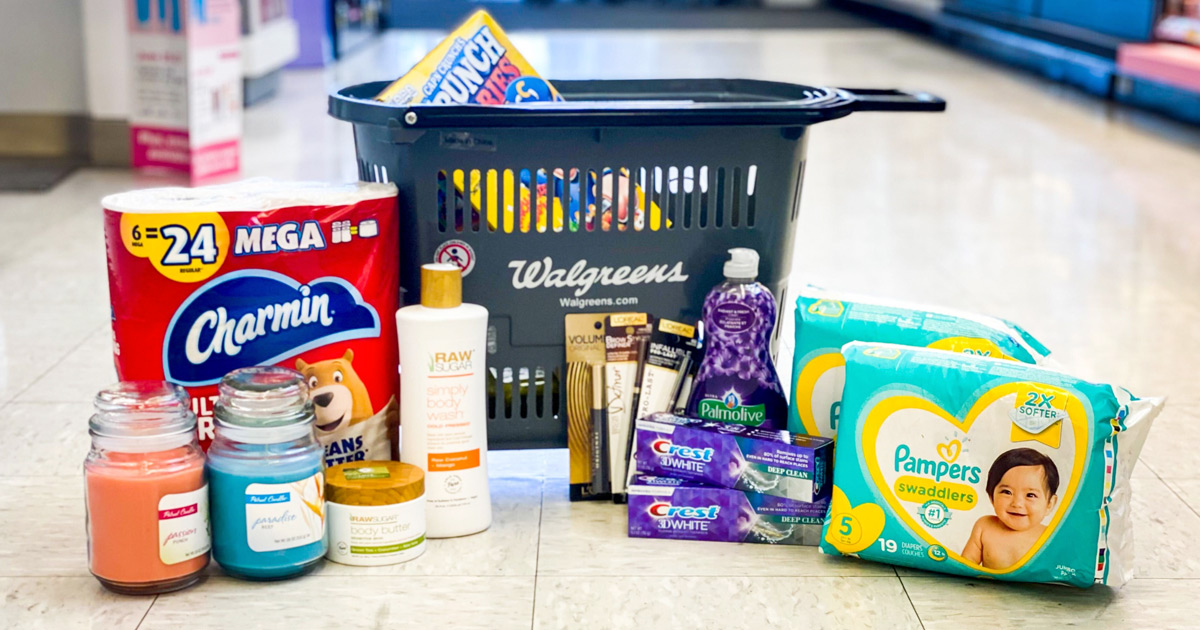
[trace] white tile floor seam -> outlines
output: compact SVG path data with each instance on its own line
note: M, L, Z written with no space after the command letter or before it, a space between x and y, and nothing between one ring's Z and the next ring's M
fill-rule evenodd
M0 194L7 230L0 231L0 447L7 448L0 482L0 627L198 628L285 623L292 630L327 628L330 609L339 612L338 624L539 628L679 626L703 616L725 626L944 628L967 627L1191 627L1200 590L1200 558L1189 543L1200 528L1200 392L1193 367L1200 352L1200 217L1194 212L1200 189L1200 130L1127 110L904 33L878 29L855 31L561 31L514 34L529 60L551 78L733 76L804 83L924 89L949 99L949 111L936 115L866 114L812 128L790 281L988 313L1017 321L1046 343L1071 370L1117 381L1139 395L1169 395L1132 476L1138 578L1118 592L965 580L819 554L815 549L628 539L623 506L568 502L564 451L491 452L495 521L488 533L431 542L424 556L404 565L366 569L326 563L309 576L275 585L234 582L213 566L205 583L187 591L144 600L105 593L87 572L80 470L92 395L113 378L99 197L120 190L179 182L120 170L81 169L48 194ZM328 70L286 72L278 97L246 112L243 175L339 181L356 177L351 127L324 114L327 89L398 75L436 43L440 33L391 33Z
M537 613L536 605L538 589L538 580L540 572L541 535L543 530L543 524L546 488L547 480L543 477L540 498L541 511L539 518L537 536L537 554L535 557L535 570L534 579L533 598L530 604L531 619L530 628L536 627Z
M925 630L926 627L924 622L921 618L920 612L913 601L911 596L908 592L908 589L899 573L900 572L895 572L896 578L900 583L901 587L914 615L921 626L922 630Z
M145 612L139 620L134 630L140 630L146 618L150 613L154 606L157 602L160 596L156 595L152 599L150 604L147 608Z

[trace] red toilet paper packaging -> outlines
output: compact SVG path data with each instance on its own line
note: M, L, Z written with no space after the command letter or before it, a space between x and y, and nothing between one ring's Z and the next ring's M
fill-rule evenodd
M213 412L220 378L236 368L258 365L276 365L296 369L306 377L316 416L316 433L326 450L327 466L349 461L392 458L398 421L397 345L393 315L398 307L398 233L395 186L388 184L333 185L252 180L236 184L196 188L162 188L111 195L103 200L116 369L121 380L167 380L187 387L198 419L201 444L206 450L213 436Z

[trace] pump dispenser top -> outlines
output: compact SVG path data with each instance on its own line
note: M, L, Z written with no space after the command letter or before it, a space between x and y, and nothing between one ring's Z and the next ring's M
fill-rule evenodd
M759 255L755 250L748 248L732 248L727 251L732 257L724 263L724 276L728 279L745 279L754 280L758 277Z

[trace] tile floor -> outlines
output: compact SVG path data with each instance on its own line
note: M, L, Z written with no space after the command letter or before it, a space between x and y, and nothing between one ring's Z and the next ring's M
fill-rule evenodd
M407 565L361 571L328 564L309 577L282 584L232 582L215 569L201 587L156 598L125 598L104 592L87 574L79 466L87 447L85 424L93 391L111 380L100 196L166 181L117 170L81 170L47 194L0 194L0 442L4 453L0 491L0 626L17 628L384 627L875 627L1195 627L1200 585L1200 557L1193 542L1200 523L1200 395L1193 365L1200 352L1200 205L1200 132L1125 110L902 33L871 29L828 31L626 31L517 34L516 43L547 76L564 78L738 76L820 84L922 88L946 97L951 107L944 115L860 115L813 129L795 261L795 280L971 309L1022 321L1076 371L1172 399L1151 435L1134 478L1139 578L1120 591L982 583L821 556L815 550L638 540L624 537L624 509L610 505L567 503L564 452L496 453L493 459L495 527L476 537L432 542L425 556ZM355 177L350 128L325 116L325 90L359 81L397 76L436 42L437 33L393 34L329 71L288 74L280 98L246 113L245 175L341 180Z

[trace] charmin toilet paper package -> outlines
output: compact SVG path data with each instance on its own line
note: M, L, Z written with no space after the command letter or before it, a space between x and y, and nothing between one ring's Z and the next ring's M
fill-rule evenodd
M398 309L398 235L395 186L388 184L335 185L251 180L242 183L198 188L160 188L112 195L103 199L115 361L121 380L167 380L186 387L199 420L200 442L206 449L213 435L213 411L219 379L234 369L256 365L280 365L304 374L315 410L317 437L325 447L327 466L357 460L390 459L398 421L397 345L393 313Z

